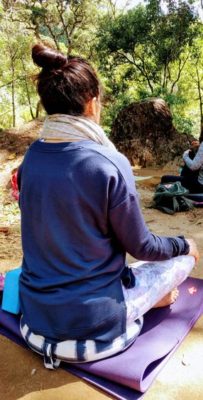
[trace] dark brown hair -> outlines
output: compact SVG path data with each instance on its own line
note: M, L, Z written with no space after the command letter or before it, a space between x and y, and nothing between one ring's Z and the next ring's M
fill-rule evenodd
M93 98L99 96L100 92L100 84L95 71L87 61L80 57L71 56L67 58L65 55L53 49L47 47L41 44L35 44L32 49L32 57L35 64L42 68L40 72L37 76L37 88L43 106L48 114L62 113L60 114L82 115L84 112L86 103Z

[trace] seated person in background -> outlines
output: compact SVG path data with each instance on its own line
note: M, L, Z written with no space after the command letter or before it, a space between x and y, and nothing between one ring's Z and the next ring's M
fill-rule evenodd
M22 336L30 347L44 356L44 362L47 369L59 366L60 360L72 362L84 362L98 360L120 352L126 348L136 339L142 327L143 316L151 307L168 305L175 301L178 294L176 287L187 278L199 256L195 242L182 236L170 237L159 236L151 233L144 222L130 164L107 137L99 124L101 107L100 96L100 84L96 73L87 61L79 57L69 57L39 44L34 46L32 52L33 61L41 68L37 80L38 93L48 115L42 130L40 140L35 141L29 148L19 169L18 178L20 192L21 226L23 252L22 273L20 278L21 330ZM137 259L148 261L144 264L129 268L125 265L127 252Z
M189 189L191 193L203 193L203 132L202 132L199 139L199 146L195 156L193 160L190 158L190 153L189 155L190 150L186 150L183 155L183 159L185 163L190 170L194 172L199 171L197 178L192 180L191 184Z
M164 175L161 179L162 184L175 182L179 181L185 188L189 190L190 193L203 193L203 135L201 135L199 141L195 140L191 143L191 147L183 153L183 157L184 165L181 171L180 176L168 175Z
M190 169L184 161L183 160L183 164L181 169L180 176L185 178L188 179L197 179L199 174L199 169L194 171ZM189 155L190 159L193 160L198 150L199 146L199 141L197 140L195 140L191 142L191 144L188 155Z

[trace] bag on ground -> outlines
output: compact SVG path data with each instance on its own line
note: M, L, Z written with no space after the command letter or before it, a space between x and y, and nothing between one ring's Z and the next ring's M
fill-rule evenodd
M176 213L177 212L184 211L188 211L194 208L193 202L185 197L189 192L187 189L182 186L180 182L176 181L178 182L173 183L163 184L159 184L156 188L155 195L154 193L152 208L155 208L161 211L172 215Z

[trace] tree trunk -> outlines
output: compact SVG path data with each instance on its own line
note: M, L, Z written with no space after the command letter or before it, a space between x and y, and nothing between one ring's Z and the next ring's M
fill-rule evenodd
M24 76L25 87L28 101L30 113L33 120L35 118L32 108L31 102L31 98L28 86L26 72L25 64L23 58L24 57L21 57L21 61L23 69L25 75Z
M16 117L15 100L15 92L14 75L15 73L13 60L11 60L12 79L11 87L12 103L12 117L13 122L12 124L14 128L16 125Z
M42 105L40 99L37 103L36 107L36 111L34 119L35 117L36 119L39 118L40 114L40 110L42 109Z
M200 136L202 136L203 132L203 96L201 86L201 78L200 78L198 66L196 64L196 69L197 83L198 97L199 101L200 117Z

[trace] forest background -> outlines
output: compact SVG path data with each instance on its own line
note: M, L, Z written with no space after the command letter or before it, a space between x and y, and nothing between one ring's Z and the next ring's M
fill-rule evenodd
M203 22L201 18L201 2L197 8L197 2L180 0L148 0L132 6L133 1L95 0L0 0L0 46L1 52L0 75L0 130L18 126L33 119L44 116L36 91L33 79L38 70L33 64L31 57L31 48L34 43L40 41L69 55L79 55L87 58L98 70L103 87L103 101L102 124L108 134L111 130L112 123L120 109L134 101L138 101L152 97L161 97L168 103L172 112L174 124L178 131L194 134L197 138L203 126Z

